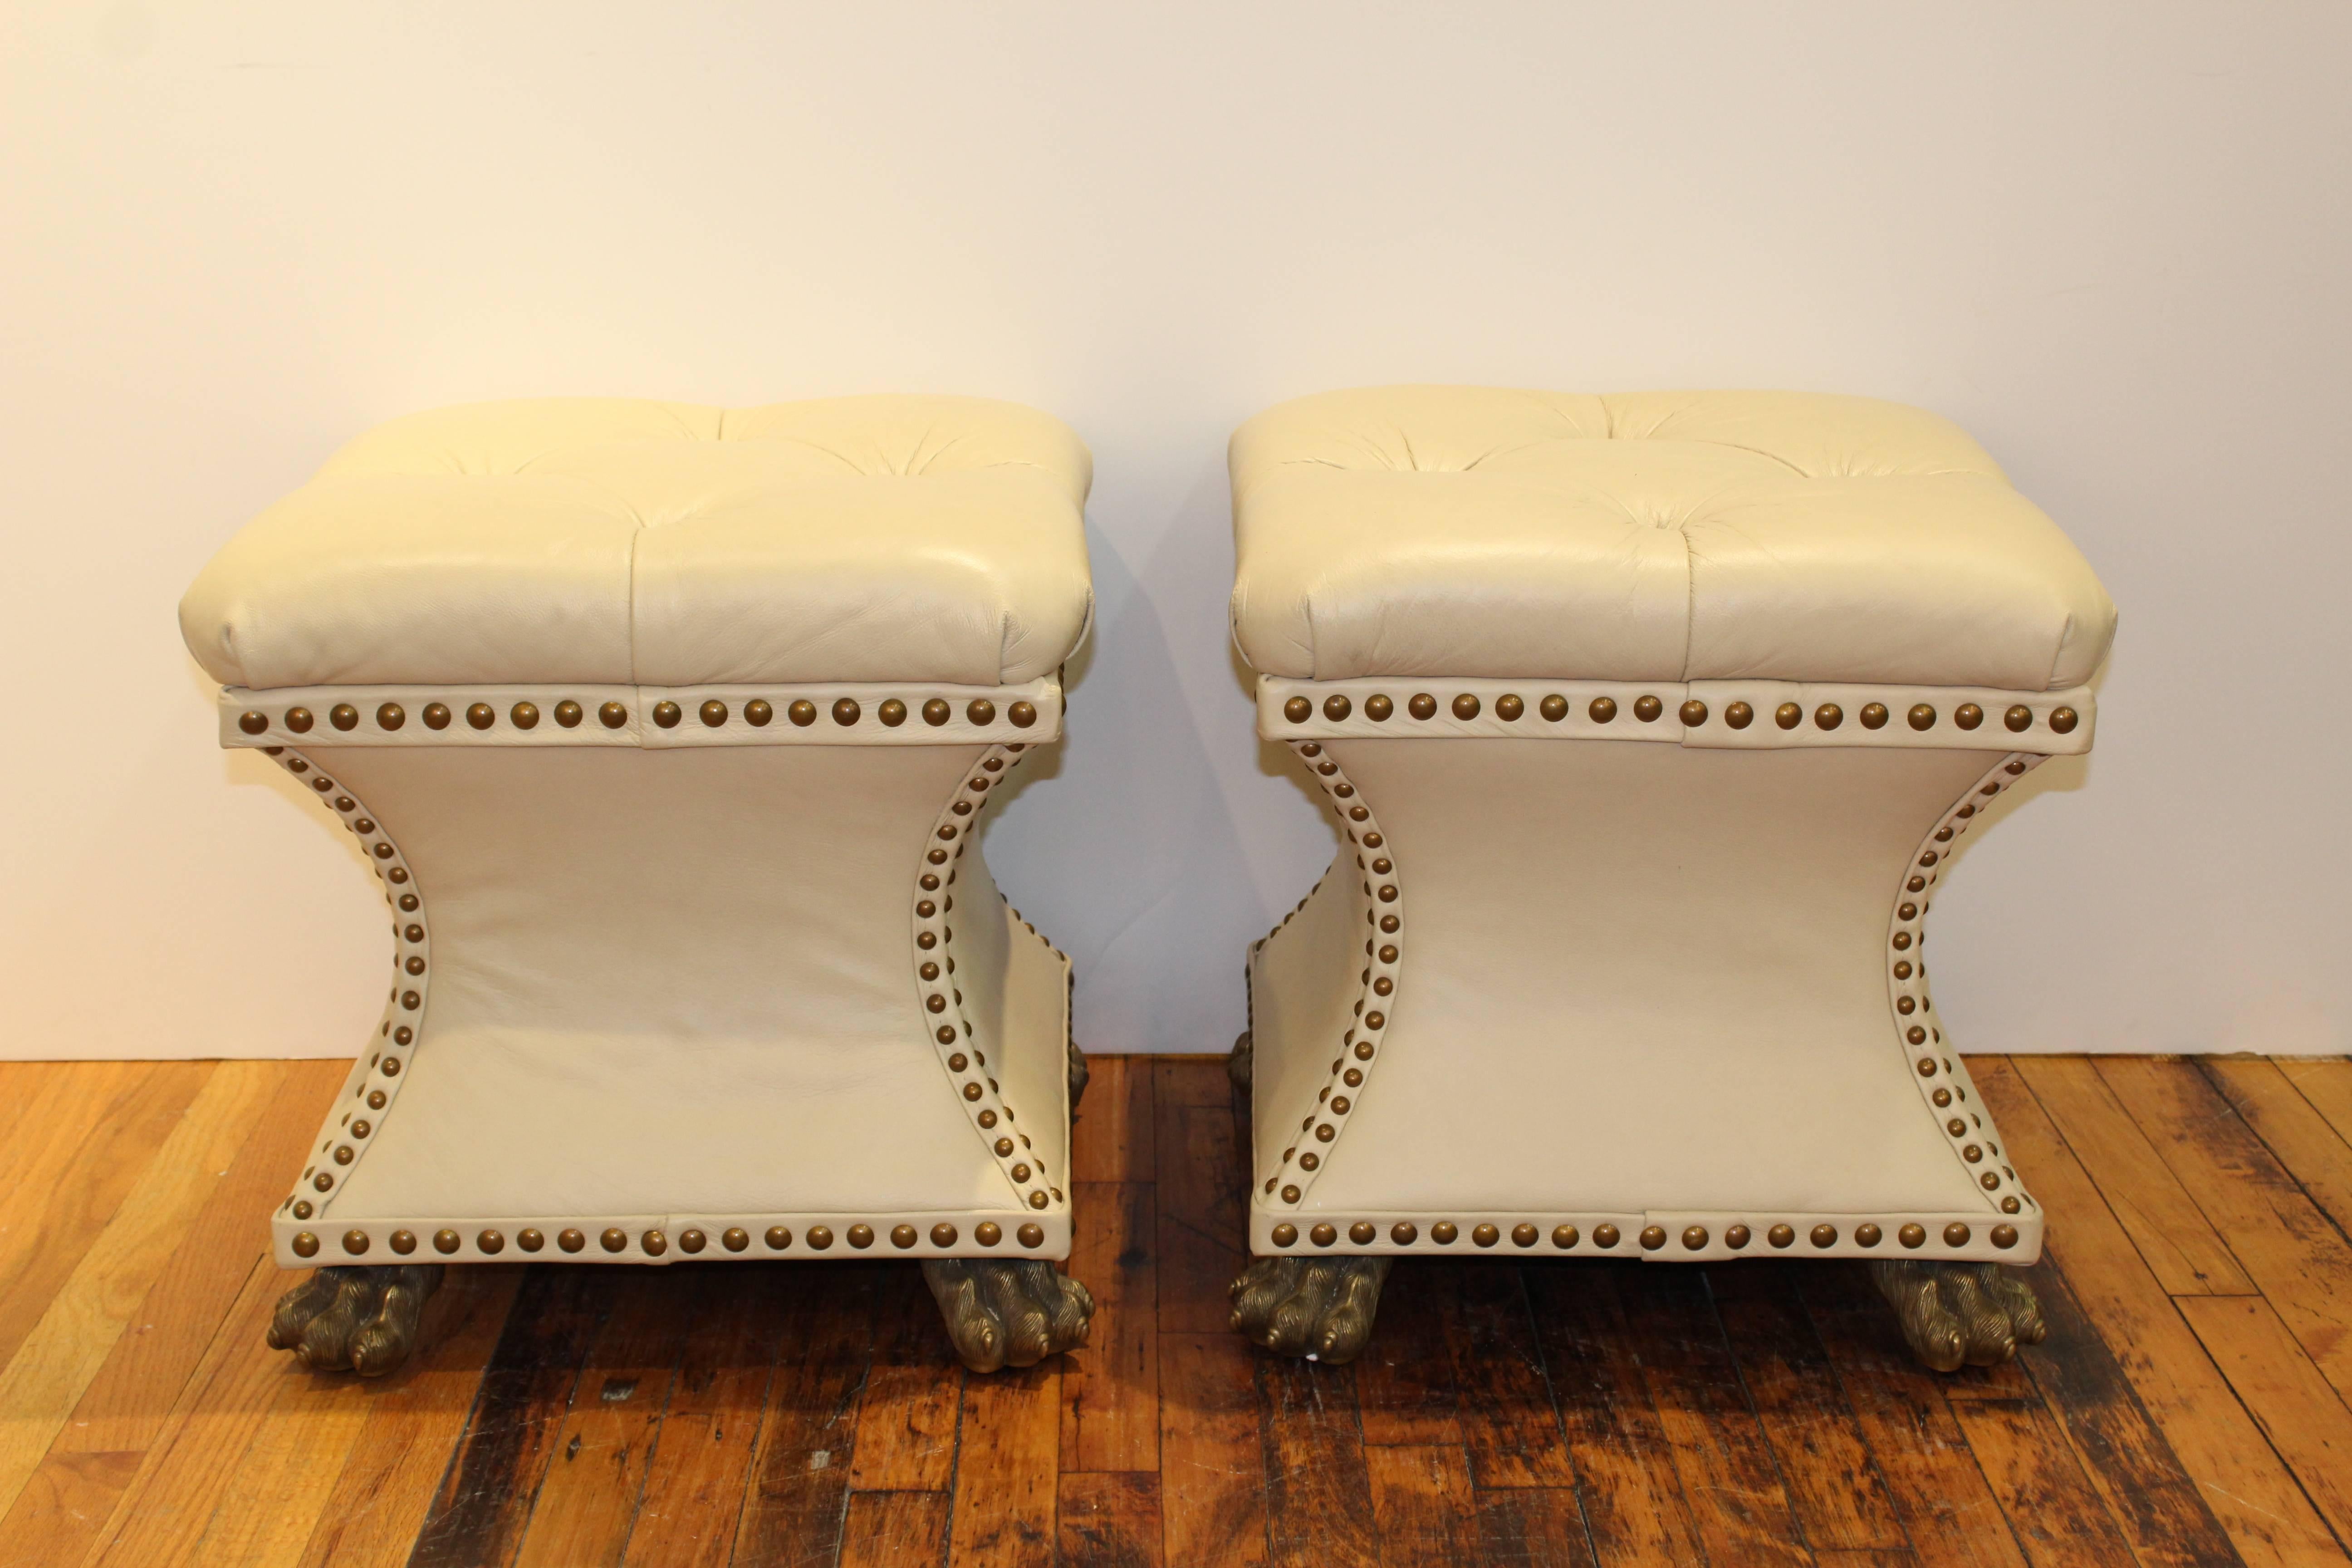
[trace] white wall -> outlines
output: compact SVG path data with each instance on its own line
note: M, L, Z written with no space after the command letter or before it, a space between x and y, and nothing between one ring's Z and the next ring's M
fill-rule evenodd
M1091 540L1101 613L1055 776L1030 780L988 840L1009 894L1078 960L1081 1041L1102 1050L1222 1050L1240 1026L1242 950L1312 881L1330 845L1307 796L1260 745L1223 616L1231 562L1223 444L1233 425L1274 400L1326 387L1412 379L1573 388L1786 385L1911 400L1961 420L2082 543L2124 610L2093 760L2045 768L2015 820L1974 848L1938 910L1939 998L1969 1048L2336 1051L2347 1045L2347 210L2352 11L2338 5L24 5L0 15L0 657L15 683L0 776L0 1056L344 1053L372 1023L387 949L378 894L349 848L257 758L216 752L208 689L177 641L174 600L208 552L350 435L402 410L489 396L607 391L739 404L864 390L953 390L1028 400L1071 421L1097 456Z

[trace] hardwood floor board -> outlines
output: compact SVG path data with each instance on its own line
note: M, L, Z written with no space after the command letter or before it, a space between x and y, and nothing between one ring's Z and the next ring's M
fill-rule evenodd
M1499 1261L1433 1265L1449 1274L1455 1307L1452 1321L1452 1378L1457 1395L1457 1422L1477 1488L1573 1486L1575 1475L1538 1344L1520 1268Z
M1943 1391L1938 1375L1920 1367L1901 1338L1891 1310L1858 1269L1833 1266L1811 1268L1800 1278L1806 1308L1871 1450L1913 1550L1925 1568L2021 1568L2027 1561Z
M320 1509L299 1559L305 1568L394 1568L407 1561L481 1390L484 1366L492 1360L525 1274L520 1266L476 1266L451 1269L425 1310L416 1359L368 1388L368 1416Z
M1642 1369L1612 1266L1596 1262L1561 1262L1523 1267L1539 1345L1575 1472L1590 1543L1600 1568L1635 1564L1695 1564L1704 1561L1672 1451Z
M1512 1489L1476 1494L1479 1560L1492 1568L1591 1568L1595 1561L1575 1491L1565 1489Z
M2012 1530L2032 1563L2079 1565L2083 1568L2126 1568L2136 1560L2118 1526L2079 1465L2053 1413L2039 1401L1974 1399L1953 1402L1950 1407Z
M1664 1434L1679 1474L1701 1546L1712 1564L1800 1564L1809 1558L1770 1444L1744 1393L1700 1268L1629 1264L1614 1266L1619 1290Z
M1153 1079L1153 1092L1156 1104L1230 1108L1233 1093L1225 1053L1160 1056L1150 1058ZM1156 1147L1180 1149L1183 1145L1171 1145L1160 1139Z
M645 1485L648 1461L688 1335L707 1300L713 1271L728 1271L728 1265L685 1265L667 1268L620 1268L608 1316L584 1363L569 1409L555 1436L552 1456L515 1557L520 1568L601 1568L620 1563Z
M849 1478L854 1469L862 1394L873 1352L875 1305L883 1268L866 1263L767 1264L788 1276L786 1315L731 1561L740 1568L789 1568L833 1563L841 1552Z
M945 1563L950 1498L945 1491L905 1492L852 1492L848 1497L843 1525L839 1568L919 1568Z
M877 1302L873 1357L864 1392L848 1485L855 1490L944 1492L951 1485L965 1371L947 1334L939 1309L918 1267L909 1265L877 1272L873 1281Z
M2102 1059L2101 1073L2163 1149L2166 1158L2229 1245L2233 1254L2338 1393L2352 1394L2352 1247L2192 1061L2133 1058Z
M408 1562L415 1568L502 1568L513 1561L573 1397L583 1364L597 1339L618 1282L607 1268L544 1266L528 1268L483 1375L477 1402L433 1498Z
M0 1374L0 1513L5 1512L77 1409L186 1234L204 1210L286 1075L281 1063L224 1063L211 1073L54 1294ZM117 1452L144 1445L110 1440L104 1448ZM166 1408L175 1386L150 1393Z
M2208 1058L2198 1064L2225 1100L2232 1106L2305 1192L2341 1232L2352 1233L2352 1145L2282 1070L2280 1065L2268 1059Z
M747 1485L782 1336L791 1320L787 1295L792 1271L773 1265L736 1265L714 1281L710 1298L688 1336L654 1449L624 1559L628 1568L726 1568L734 1552Z
M2017 1363L2026 1369L2039 1395L2058 1417L2074 1454L2142 1563L2152 1568L2191 1568L2237 1561L2234 1546L2083 1310L2061 1270L2047 1261L2025 1273L2042 1305L2048 1335L2041 1345L2021 1347Z
M1160 1568L1163 1562L1163 1527L1159 1475L1154 1470L1108 1473L1065 1474L1060 1478L1058 1503L1059 1562L1065 1568Z
M20 1122L12 1158L0 1167L0 1192L11 1194L11 1211L0 1231L0 1363L10 1362L183 1117L217 1066L209 1062L72 1063L75 1068L120 1070L77 1072L68 1080L75 1091L51 1096Z
M1382 1568L1477 1568L1482 1557L1477 1509L1467 1453L1460 1445L1369 1447L1364 1451Z
M2013 1066L2098 1187L2107 1205L2168 1294L2253 1294L2256 1289L2165 1160L2086 1057L2011 1058Z
M1061 1466L1068 1471L1158 1471L1160 1465L1156 1186L1147 1182L1084 1183L1072 1190L1076 1233L1068 1270L1092 1291L1097 1306L1087 1345L1063 1357Z
M1381 1292L1375 1334L1354 1364L1360 1420L1368 1446L1458 1445L1464 1441L1453 1367L1453 1345L1461 1335L1459 1265L1409 1258L1393 1267Z
M2342 1541L2352 1541L2352 1411L2314 1366L2267 1301L2240 1298L2225 1302L2183 1300L2180 1308L2197 1335L2271 1442L2300 1479L2306 1494Z
M1256 1389L1264 1436L1265 1510L1268 1559L1279 1568L1352 1568L1378 1563L1379 1550L1366 1461L1349 1370L1261 1353L1255 1357Z
M2339 1137L2352 1144L2352 1061L2335 1057L2331 1058L2272 1058L2277 1067L2330 1125Z
M1071 1180L1075 1183L1118 1182L1150 1182L1156 1179L1156 1126L1153 1060L1147 1058L1118 1056L1089 1058L1090 1079L1074 1120L1072 1133Z
M1257 1402L1255 1353L1238 1335L1221 1331L1206 1334L1160 1336L1161 1503L1166 1561L1172 1564L1215 1563L1254 1568L1266 1560L1265 1451Z
M1057 1508L1060 1414L1059 1357L1051 1357L1034 1366L966 1380L950 1530L950 1561L959 1568L968 1564L991 1568L1051 1568L1058 1547Z
M1232 1308L1227 1288L1245 1266L1245 1210L1248 1167L1235 1124L1221 1064L1186 1072L1162 1065L1155 1079L1157 1139L1160 1148L1185 1151L1185 1158L1164 1161L1156 1187L1156 1277L1158 1329L1163 1333L1228 1332ZM1221 1097L1213 1104L1192 1103L1182 1095L1201 1091L1197 1080L1213 1079Z
M1706 1279L1733 1359L1788 1489L1790 1506L1804 1540L1815 1550L1906 1550L1907 1541L1857 1422L1803 1305L1794 1265L1756 1261L1707 1269Z

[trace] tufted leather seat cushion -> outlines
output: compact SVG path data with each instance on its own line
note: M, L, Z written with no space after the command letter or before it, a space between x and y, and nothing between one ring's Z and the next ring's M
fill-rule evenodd
M549 399L464 405L394 419L349 444L309 483L247 525L204 570L180 606L185 642L211 676L231 686L549 681L646 685L916 680L995 687L1050 675L1082 639L1092 607L1081 514L1092 474L1087 450L1060 421L1014 404L956 397L865 396L730 409L638 400Z
M2084 558L1967 434L1929 412L1863 398L1783 393L1694 392L1599 395L1452 387L1393 387L1328 393L1277 405L1240 428L1230 447L1238 563L1231 615L1238 647L1259 672L1300 679L1444 675L1675 680L1758 679L2053 689L2084 683L2105 657L2116 613Z

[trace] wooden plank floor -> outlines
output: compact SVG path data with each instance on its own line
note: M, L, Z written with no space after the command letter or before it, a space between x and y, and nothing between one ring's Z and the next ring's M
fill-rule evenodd
M263 1259L263 1223L344 1070L340 1063L0 1064L0 1564L559 1565L1201 1564L1820 1564L1822 1568L2348 1563L2352 1504L2352 1062L1996 1057L1972 1065L2050 1218L2050 1252L2034 1272L2051 1337L2009 1367L1941 1379L1916 1369L1857 1265L1757 1262L1709 1268L1539 1261L1400 1264L1371 1352L1337 1370L1262 1356L1225 1330L1224 1287L1241 1263L1242 1139L1217 1058L1098 1058L1076 1134L1077 1271L1102 1303L1088 1349L1025 1372L968 1378L949 1354L916 1267L903 1263L455 1269L429 1311L425 1348L382 1383L306 1374L260 1340L281 1276Z

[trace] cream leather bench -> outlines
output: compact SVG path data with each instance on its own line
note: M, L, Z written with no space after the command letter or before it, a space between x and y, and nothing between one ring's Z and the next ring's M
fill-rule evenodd
M348 445L307 485L245 527L201 574L180 609L187 646L219 682L221 742L265 752L345 830L390 904L394 966L387 1002L273 1227L280 1266L331 1265L281 1301L271 1339L317 1366L385 1372L405 1354L440 1263L921 1258L962 1356L981 1371L1082 1343L1091 1301L1050 1266L1070 1248L1066 1131L1084 1068L1068 1038L1068 963L999 896L972 835L1026 754L1061 732L1060 665L1087 633L1092 605L1081 521L1090 458L1061 423L1022 406L955 397L863 397L740 409L588 399L487 404L399 418Z
M1255 417L1231 444L1238 561L1232 624L1258 680L1258 732L1293 749L1340 831L1339 856L1315 891L1249 955L1252 1025L1234 1062L1254 1082L1253 1268L1235 1283L1236 1324L1272 1348L1344 1360L1362 1346L1390 1260L1398 1257L1869 1259L1920 1355L1939 1368L1997 1360L2041 1331L2030 1293L1994 1266L2038 1257L2042 1216L1939 1021L1923 948L1925 914L1979 815L2046 756L2085 752L2116 612L2083 557L1964 432L1927 412L1862 399L1775 393L1579 395L1412 386L1308 396Z

